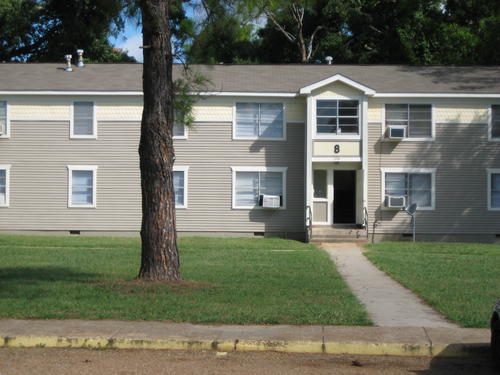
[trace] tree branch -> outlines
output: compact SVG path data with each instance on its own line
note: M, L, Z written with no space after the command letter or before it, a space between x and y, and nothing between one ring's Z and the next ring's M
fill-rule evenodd
M284 29L277 21L271 11L266 10L265 13L266 17L271 20L271 21L279 31L281 31L290 42L295 42L296 38L294 35Z
M322 27L324 26L317 26L313 32L310 38L308 45L308 51L307 60L308 60L312 57L313 53L313 47L314 39L318 31L319 31L324 28Z

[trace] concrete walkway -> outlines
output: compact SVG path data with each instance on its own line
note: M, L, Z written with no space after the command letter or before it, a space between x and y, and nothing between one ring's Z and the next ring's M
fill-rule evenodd
M0 347L49 347L72 348L121 349L165 349L235 351L266 351L362 355L435 356L455 357L488 355L489 350L489 329L402 328L327 326L247 325L198 325L186 323L175 323L103 320L99 321L77 320L26 320L0 319Z
M354 243L325 243L321 245L328 253L337 266L338 270L354 294L365 307L374 324L381 327L421 327L444 328L459 328L454 324L449 322L410 291L378 269L362 254L362 249Z

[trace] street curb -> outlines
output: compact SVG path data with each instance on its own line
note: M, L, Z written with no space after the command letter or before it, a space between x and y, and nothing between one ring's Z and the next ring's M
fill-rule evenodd
M219 341L206 339L177 337L152 339L148 338L102 337L80 336L76 337L66 336L0 336L0 347L23 348L43 347L48 348L68 348L105 349L159 349L182 350L211 350L228 352L233 351L268 351L292 353L314 353L360 355L422 356L427 357L474 357L487 355L489 351L489 344L448 344L432 345L432 343L420 344L390 343L363 341L296 341L274 340L223 340Z

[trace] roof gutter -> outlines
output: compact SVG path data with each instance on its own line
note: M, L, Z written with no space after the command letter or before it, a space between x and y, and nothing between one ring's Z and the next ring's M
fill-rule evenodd
M375 98L500 98L500 93L377 93L372 96Z
M143 96L143 91L16 91L12 91L0 91L0 95L33 95L40 96L71 95L94 96ZM257 97L298 97L299 93L281 92L233 92L211 91L205 92L191 92L190 95L211 96L234 96Z
M85 96L143 96L143 91L17 91L13 90L9 91L0 91L0 95L19 96L27 95L38 96L76 95ZM376 93L369 97L378 98L469 98L500 99L500 93ZM203 96L240 97L263 97L292 98L302 96L307 94L284 92L234 92L208 91L206 92L192 92L189 94Z

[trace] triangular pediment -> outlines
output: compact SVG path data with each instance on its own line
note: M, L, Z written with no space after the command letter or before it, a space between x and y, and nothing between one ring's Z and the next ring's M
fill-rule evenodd
M347 77L340 74L336 74L332 76L310 85L301 88L299 92L301 94L311 94L312 91L337 82L340 82L355 89L360 91L364 94L370 96L375 94L375 90L366 86Z

